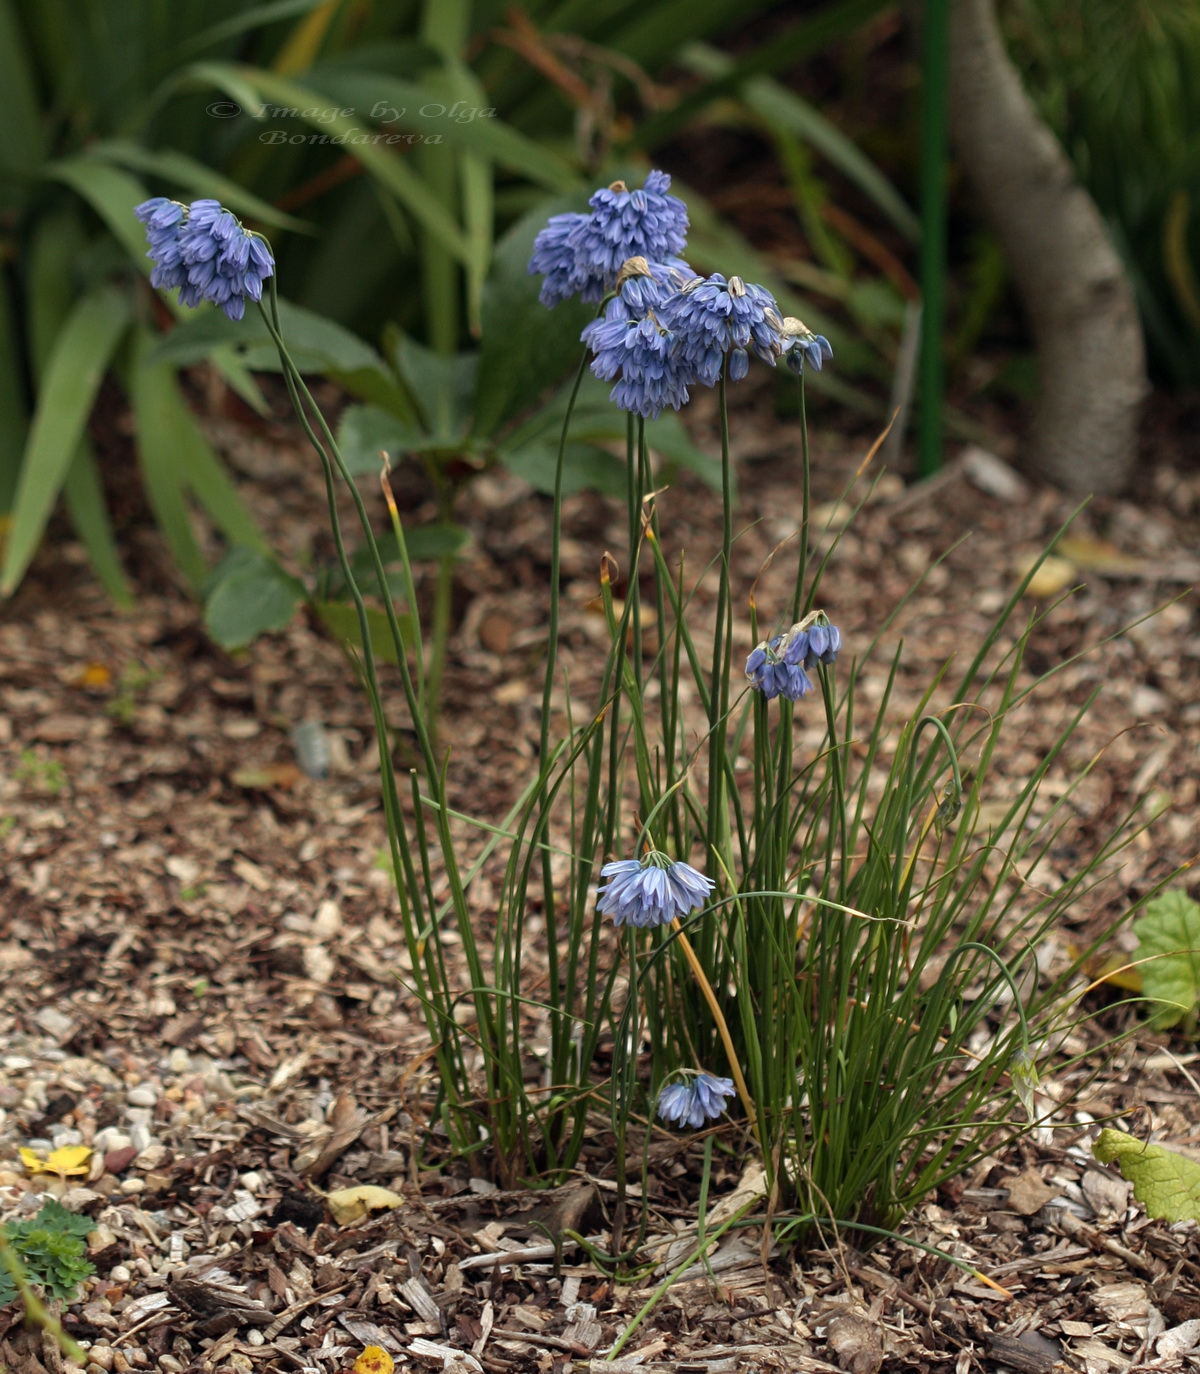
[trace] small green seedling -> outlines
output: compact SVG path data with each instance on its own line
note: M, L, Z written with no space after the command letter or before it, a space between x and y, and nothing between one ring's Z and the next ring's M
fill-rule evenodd
M47 757L33 750L23 750L13 774L18 781L34 791L52 796L60 795L68 785L65 767L59 760Z
M69 1211L54 1199L47 1199L35 1218L25 1221L9 1222L3 1229L11 1254L15 1255L30 1282L40 1285L49 1297L69 1301L75 1297L80 1283L94 1273L94 1267L86 1257L85 1237L96 1227L90 1218ZM18 1298L17 1283L7 1267L0 1267L0 1307Z

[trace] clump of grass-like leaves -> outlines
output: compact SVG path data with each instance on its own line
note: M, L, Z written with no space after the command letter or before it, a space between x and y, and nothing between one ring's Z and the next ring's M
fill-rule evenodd
M925 1193L1021 1127L1040 1043L1063 1016L1069 970L1050 982L1036 968L1036 948L1131 834L1127 824L1052 895L1033 892L1026 880L1069 819L1070 788L1045 809L1038 791L1084 713L1080 711L1020 787L991 776L1015 712L1046 679L1026 685L1021 659L1036 621L1014 636L1007 629L1025 585L1018 586L941 707L945 668L893 738L891 696L899 670L898 651L875 710L861 711L863 675L880 642L846 643L820 605L828 556L810 535L809 457L805 438L794 578L762 639L753 601L750 642L739 640L727 391L749 369L748 351L795 371L803 417L803 373L831 356L826 340L778 313L768 293L735 277L697 278L683 260L687 214L658 172L636 193L617 183L592 198L592 212L555 217L538 240L533 261L548 302L580 291L601 309L583 336L626 421L628 540L624 597L614 594L615 560L604 557L598 582L610 640L591 693L579 697L558 671L560 519L570 419L587 355L566 403L551 521L549 615L539 757L509 815L471 820L481 842L466 859L439 749L404 527L391 502L405 634L365 503L282 338L273 276L262 309L298 416L323 465L339 562L357 612L362 675L376 723L391 856L415 993L425 1014L439 1084L435 1118L454 1152L488 1151L503 1184L561 1182L580 1162L599 1105L609 1114L618 1196L608 1262L634 1260L645 1235L645 1217L628 1247L625 1189L652 1116L692 1130L726 1112L762 1161L771 1212L793 1234L830 1222L891 1229ZM717 388L721 430L722 535L713 604L701 604L668 530L671 493L654 492L644 422L702 385ZM372 642L369 606L347 557L335 496L342 481L355 499L421 765L398 777ZM197 269L216 257L223 294L239 286L238 230L231 227ZM485 928L471 895L477 875L503 869ZM988 825L981 805L1000 790L1008 810Z

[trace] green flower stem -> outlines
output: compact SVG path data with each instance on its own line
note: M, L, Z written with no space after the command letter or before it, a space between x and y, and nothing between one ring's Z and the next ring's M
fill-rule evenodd
M712 987L679 921L676 917L671 923L671 927L711 1012L727 1056L731 1071L751 1129L757 1140L765 1158L766 1154L754 1103L742 1072L739 1061L727 1023Z

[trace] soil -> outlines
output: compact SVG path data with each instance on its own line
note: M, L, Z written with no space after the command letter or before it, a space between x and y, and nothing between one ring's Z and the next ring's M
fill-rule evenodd
M1029 1136L922 1204L898 1241L859 1254L846 1239L762 1261L760 1237L723 1247L711 1269L675 1283L612 1362L603 1357L662 1280L617 1284L568 1249L557 1263L545 1230L611 1223L612 1163L599 1136L577 1183L552 1195L497 1190L485 1159L423 1169L417 1150L433 1084L418 1011L396 975L406 958L389 874L370 715L340 649L306 617L234 656L214 647L138 502L121 417L114 407L111 435L99 437L138 603L118 613L90 577L82 550L57 529L0 622L0 1210L27 1216L47 1190L98 1223L89 1244L97 1272L62 1318L98 1370L346 1372L373 1345L408 1370L806 1370L1182 1370L1200 1339L1200 1232L1148 1219L1117 1172L1097 1165L1089 1149L1101 1120L1182 1148L1200 1143L1195 1042L1152 1031L1127 1007L1086 1035L1081 1061L1044 1064L1043 1092L1059 1106L1055 1130ZM1067 830L1036 876L1056 885L1138 795L1149 794L1158 821L1134 842L1062 939L1083 939L1196 857L1199 812L1200 473L1163 424L1134 501L1096 500L1075 519L1057 582L1021 607L1042 617L1030 640L1029 672L1065 665L1019 720L1001 775L1019 782L1097 686L1103 689L1049 780L1054 796L1090 763ZM1027 563L1062 526L1075 504L1057 492L960 459L919 486L886 473L831 555L822 601L852 651L883 631L863 690L878 691L897 643L906 643L890 714L902 723L937 665L977 643ZM465 810L495 819L528 778L537 743L548 564L548 502L501 472L471 484L459 507L473 540L458 573L443 720L453 790ZM738 650L750 650L746 595L755 578L760 609L784 597L782 568L759 575L772 548L795 532L800 500L798 427L776 417L770 382L747 381L733 415L739 485ZM286 421L249 424L211 396L209 427L272 542L297 568L330 560L319 473ZM594 601L602 553L624 548L624 507L580 493L565 508L563 656L582 682L602 651ZM671 543L700 571L719 545L720 503L696 475L663 473L659 509ZM693 1213L700 1147L664 1129L649 1232L663 1245ZM820 411L812 440L819 524L831 519L869 443L836 430ZM0 1359L23 1374L69 1367L11 1308L0 1311ZM401 1201L340 1225L324 1195L365 1186L390 1189ZM82 1173L29 1173L17 1153L90 1145ZM738 1188L745 1136L730 1120L709 1206ZM328 745L328 775L308 776L293 732L307 723ZM402 471L396 485L408 519L431 518L419 477ZM706 443L716 417L700 401L689 420ZM1121 995L1101 984L1084 1004L1097 1013ZM1134 939L1125 926L1106 952L1128 958ZM922 586L890 623L885 618L922 574ZM710 589L701 577L694 612L702 622Z

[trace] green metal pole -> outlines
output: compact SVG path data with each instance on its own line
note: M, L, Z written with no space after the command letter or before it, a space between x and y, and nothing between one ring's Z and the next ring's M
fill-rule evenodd
M920 281L922 300L919 382L920 401L917 466L918 476L925 477L937 471L942 463L944 376L943 339L945 303L947 199L950 0L925 0L921 92L921 226Z

